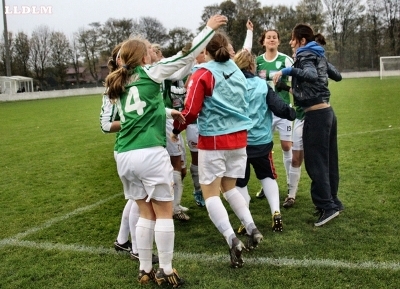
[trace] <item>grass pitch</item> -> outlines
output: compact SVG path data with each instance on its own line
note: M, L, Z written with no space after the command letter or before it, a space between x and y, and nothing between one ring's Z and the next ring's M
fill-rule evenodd
M400 277L399 205L400 137L399 99L398 94L400 87L398 79L365 78L361 79L345 79L339 83L330 83L332 105L338 118L339 152L341 177L339 195L346 208L339 216L321 228L314 227L313 207L309 192L310 181L303 167L296 205L288 210L282 209L284 233L271 233L271 218L267 201L253 198L250 206L255 222L266 238L254 252L244 254L245 266L241 269L229 269L228 247L208 217L206 209L197 207L193 201L190 174L184 180L185 189L182 204L189 207L191 220L187 223L175 222L176 231L174 265L186 281L186 288L398 288ZM125 203L113 156L114 135L101 134L99 123L101 95L54 99L0 103L0 138L1 164L0 183L0 288L139 288L136 280L138 264L124 254L117 254L112 247L118 232L121 214ZM286 193L285 176L277 134L275 135L274 160L278 173L282 202ZM253 175L248 188L253 197L258 190L260 184ZM227 206L232 224L236 229L240 223ZM154 283L145 288L159 288Z

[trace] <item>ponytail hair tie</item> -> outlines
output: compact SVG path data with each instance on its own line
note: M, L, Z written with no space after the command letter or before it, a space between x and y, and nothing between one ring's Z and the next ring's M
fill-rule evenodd
M123 65L122 67L128 70L128 66L127 65Z

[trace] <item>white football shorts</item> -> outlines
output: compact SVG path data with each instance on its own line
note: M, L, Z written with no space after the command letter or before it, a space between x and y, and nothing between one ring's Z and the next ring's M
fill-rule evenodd
M171 201L174 199L173 190L173 167L172 167L169 155L164 147L151 147L153 148L148 148L133 150L126 152L119 153L117 156L117 165L118 173L123 184L124 190L125 198L135 200L145 199L150 202L150 198L159 201Z
M196 124L191 124L187 126L186 131L186 138L188 146L191 152L198 152L197 146L198 142L198 135L199 137L198 129L198 125Z
M206 150L198 149L198 154L199 183L207 185L213 182L217 177L244 178L246 166L247 156L246 152L246 148L239 148L241 149L229 150Z
M170 156L180 156L185 153L185 146L183 138L180 134L179 136L179 141L177 142L173 142L170 137L171 134L173 129L173 124L174 120L172 119L167 119L166 122L166 136L167 142L166 147L167 151Z
M303 137L303 132L304 118L303 120L295 119L293 126L293 139L292 150L295 150L299 151L303 150L303 142L302 135Z
M292 121L288 121L290 120L280 118L274 115L273 116L272 129L273 133L274 131L278 131L280 136L280 140L283 141L292 141Z

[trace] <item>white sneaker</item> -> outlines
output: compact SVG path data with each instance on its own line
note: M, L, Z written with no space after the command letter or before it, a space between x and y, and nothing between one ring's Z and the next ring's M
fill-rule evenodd
M180 208L182 212L186 212L189 211L189 208L185 207L181 205L179 205Z

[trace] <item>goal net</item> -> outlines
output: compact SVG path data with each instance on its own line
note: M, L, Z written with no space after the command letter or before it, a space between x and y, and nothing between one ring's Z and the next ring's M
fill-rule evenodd
M380 57L380 79L391 77L399 77L400 75L400 56L386 56L384 57Z

